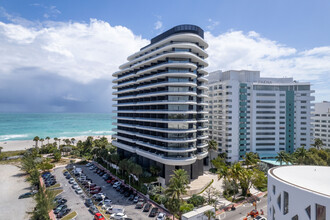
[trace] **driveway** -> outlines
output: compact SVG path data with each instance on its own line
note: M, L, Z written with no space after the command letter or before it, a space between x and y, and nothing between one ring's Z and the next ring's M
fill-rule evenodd
M30 183L25 180L26 177L22 171L17 167L13 165L0 165L0 198L0 219L7 219L11 218L18 219L29 219L27 212L31 212L35 206L35 202L33 198L17 199L20 195L31 191L30 188Z
M56 177L57 182L60 183L62 188L63 188L63 192L60 194L63 198L67 199L67 203L68 207L69 208L73 211L76 211L78 215L77 215L76 219L78 220L82 220L93 219L93 215L89 212L87 207L84 204L84 200L81 195L76 194L74 190L68 182L68 181L63 174L64 167L59 167L55 169L53 173Z

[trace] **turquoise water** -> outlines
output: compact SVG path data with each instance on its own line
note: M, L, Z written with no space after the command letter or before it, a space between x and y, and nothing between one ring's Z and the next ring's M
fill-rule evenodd
M35 136L39 136L40 138L44 138L48 136L52 138L83 136L92 135L90 136L108 135L112 133L112 129L115 125L112 125L113 119L112 120L113 114L86 113L45 113L41 114L0 114L0 141L21 140L32 140Z

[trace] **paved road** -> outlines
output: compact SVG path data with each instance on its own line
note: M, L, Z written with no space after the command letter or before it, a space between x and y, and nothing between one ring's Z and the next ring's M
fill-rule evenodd
M31 212L35 206L35 202L33 198L18 199L19 195L32 191L30 189L30 183L26 181L26 177L22 171L17 167L13 165L0 165L0 219L9 219L13 218L18 219L28 219L27 211Z
M131 218L135 220L148 220L153 219L156 217L152 218L148 217L148 213L142 211L142 209L135 209L135 205L136 204L131 201L129 201L127 197L125 197L114 189L113 188L111 184L107 184L100 176L91 171L85 166L79 166L79 165L75 167L81 167L86 176L87 176L94 181L92 182L102 187L102 192L106 193L107 196L112 200L113 204L113 206L120 206L125 208L125 214L129 217L127 218Z
M76 211L78 215L76 218L78 220L89 220L93 219L93 215L89 212L87 207L84 205L84 201L81 197L81 196L75 193L74 189L72 189L71 184L68 183L68 181L63 174L64 167L60 167L55 169L53 173L56 177L57 182L61 183L62 188L63 186L63 191L61 194L62 198L68 199L67 204L69 209L70 207L72 211Z
M237 207L235 211L226 211L224 214L220 215L220 219L223 220L241 220L245 217L247 213L254 209L254 208L250 202L239 207ZM267 197L262 197L258 203L257 201L257 208L259 212L261 208L262 209L264 210L264 216L267 216Z

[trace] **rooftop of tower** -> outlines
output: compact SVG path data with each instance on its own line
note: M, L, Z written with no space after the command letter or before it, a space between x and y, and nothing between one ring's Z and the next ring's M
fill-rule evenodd
M169 36L180 33L191 33L196 34L202 38L204 38L204 30L199 27L195 25L187 24L183 24L174 27L162 33L151 39L151 43L148 45L140 49L141 50L142 50L150 46L151 45L156 43L168 37Z

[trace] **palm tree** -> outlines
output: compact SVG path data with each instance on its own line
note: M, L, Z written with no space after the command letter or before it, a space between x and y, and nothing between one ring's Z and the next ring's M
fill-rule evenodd
M207 220L210 220L215 218L215 213L213 211L209 210L205 212L204 211L204 215L209 219Z
M307 156L307 151L304 147L304 146L301 147L296 149L296 150L293 155L294 155L294 156L296 159L298 164L303 164Z
M50 137L48 136L45 138L48 142L49 145L49 143Z
M60 146L61 139L58 139L59 144L59 148Z
M217 167L217 172L215 172L219 175L218 176L219 181L221 178L227 179L225 180L228 180L229 174L229 169L226 165L222 165L219 167Z
M218 149L218 145L216 141L214 140L209 140L208 142L207 151L208 149L209 159L209 165L210 163L212 168L213 167L211 161L211 152L216 151Z
M158 176L159 172L161 171L159 167L157 166L150 166L150 173L155 176Z
M44 139L42 138L40 139L41 145L42 147L43 145Z
M168 196L173 200L180 200L181 195L183 195L187 193L187 189L189 188L188 183L189 185L189 177L186 171L182 169L179 169L172 172L174 173L171 176L168 187L165 192L167 196Z
M248 166L248 167L251 166L253 167L254 166L260 162L260 161L259 157L257 153L249 152L247 153L246 153L243 159L244 159L244 164Z
M1 153L1 152L3 148L3 147L0 146L0 155Z
M55 137L54 138L55 143L59 140L57 139L59 138Z
M71 138L71 142L73 146L74 145L75 139L76 138Z
M318 138L317 138L315 139L314 140L314 144L312 144L316 149L320 150L324 145L322 140Z
M283 162L287 164L291 161L290 155L286 152L285 151L281 151L279 152L278 153L276 157L275 156L276 161L280 163L280 165L281 167Z
M38 147L38 141L41 139L37 136L35 136L33 140L34 141L36 142L36 147Z

